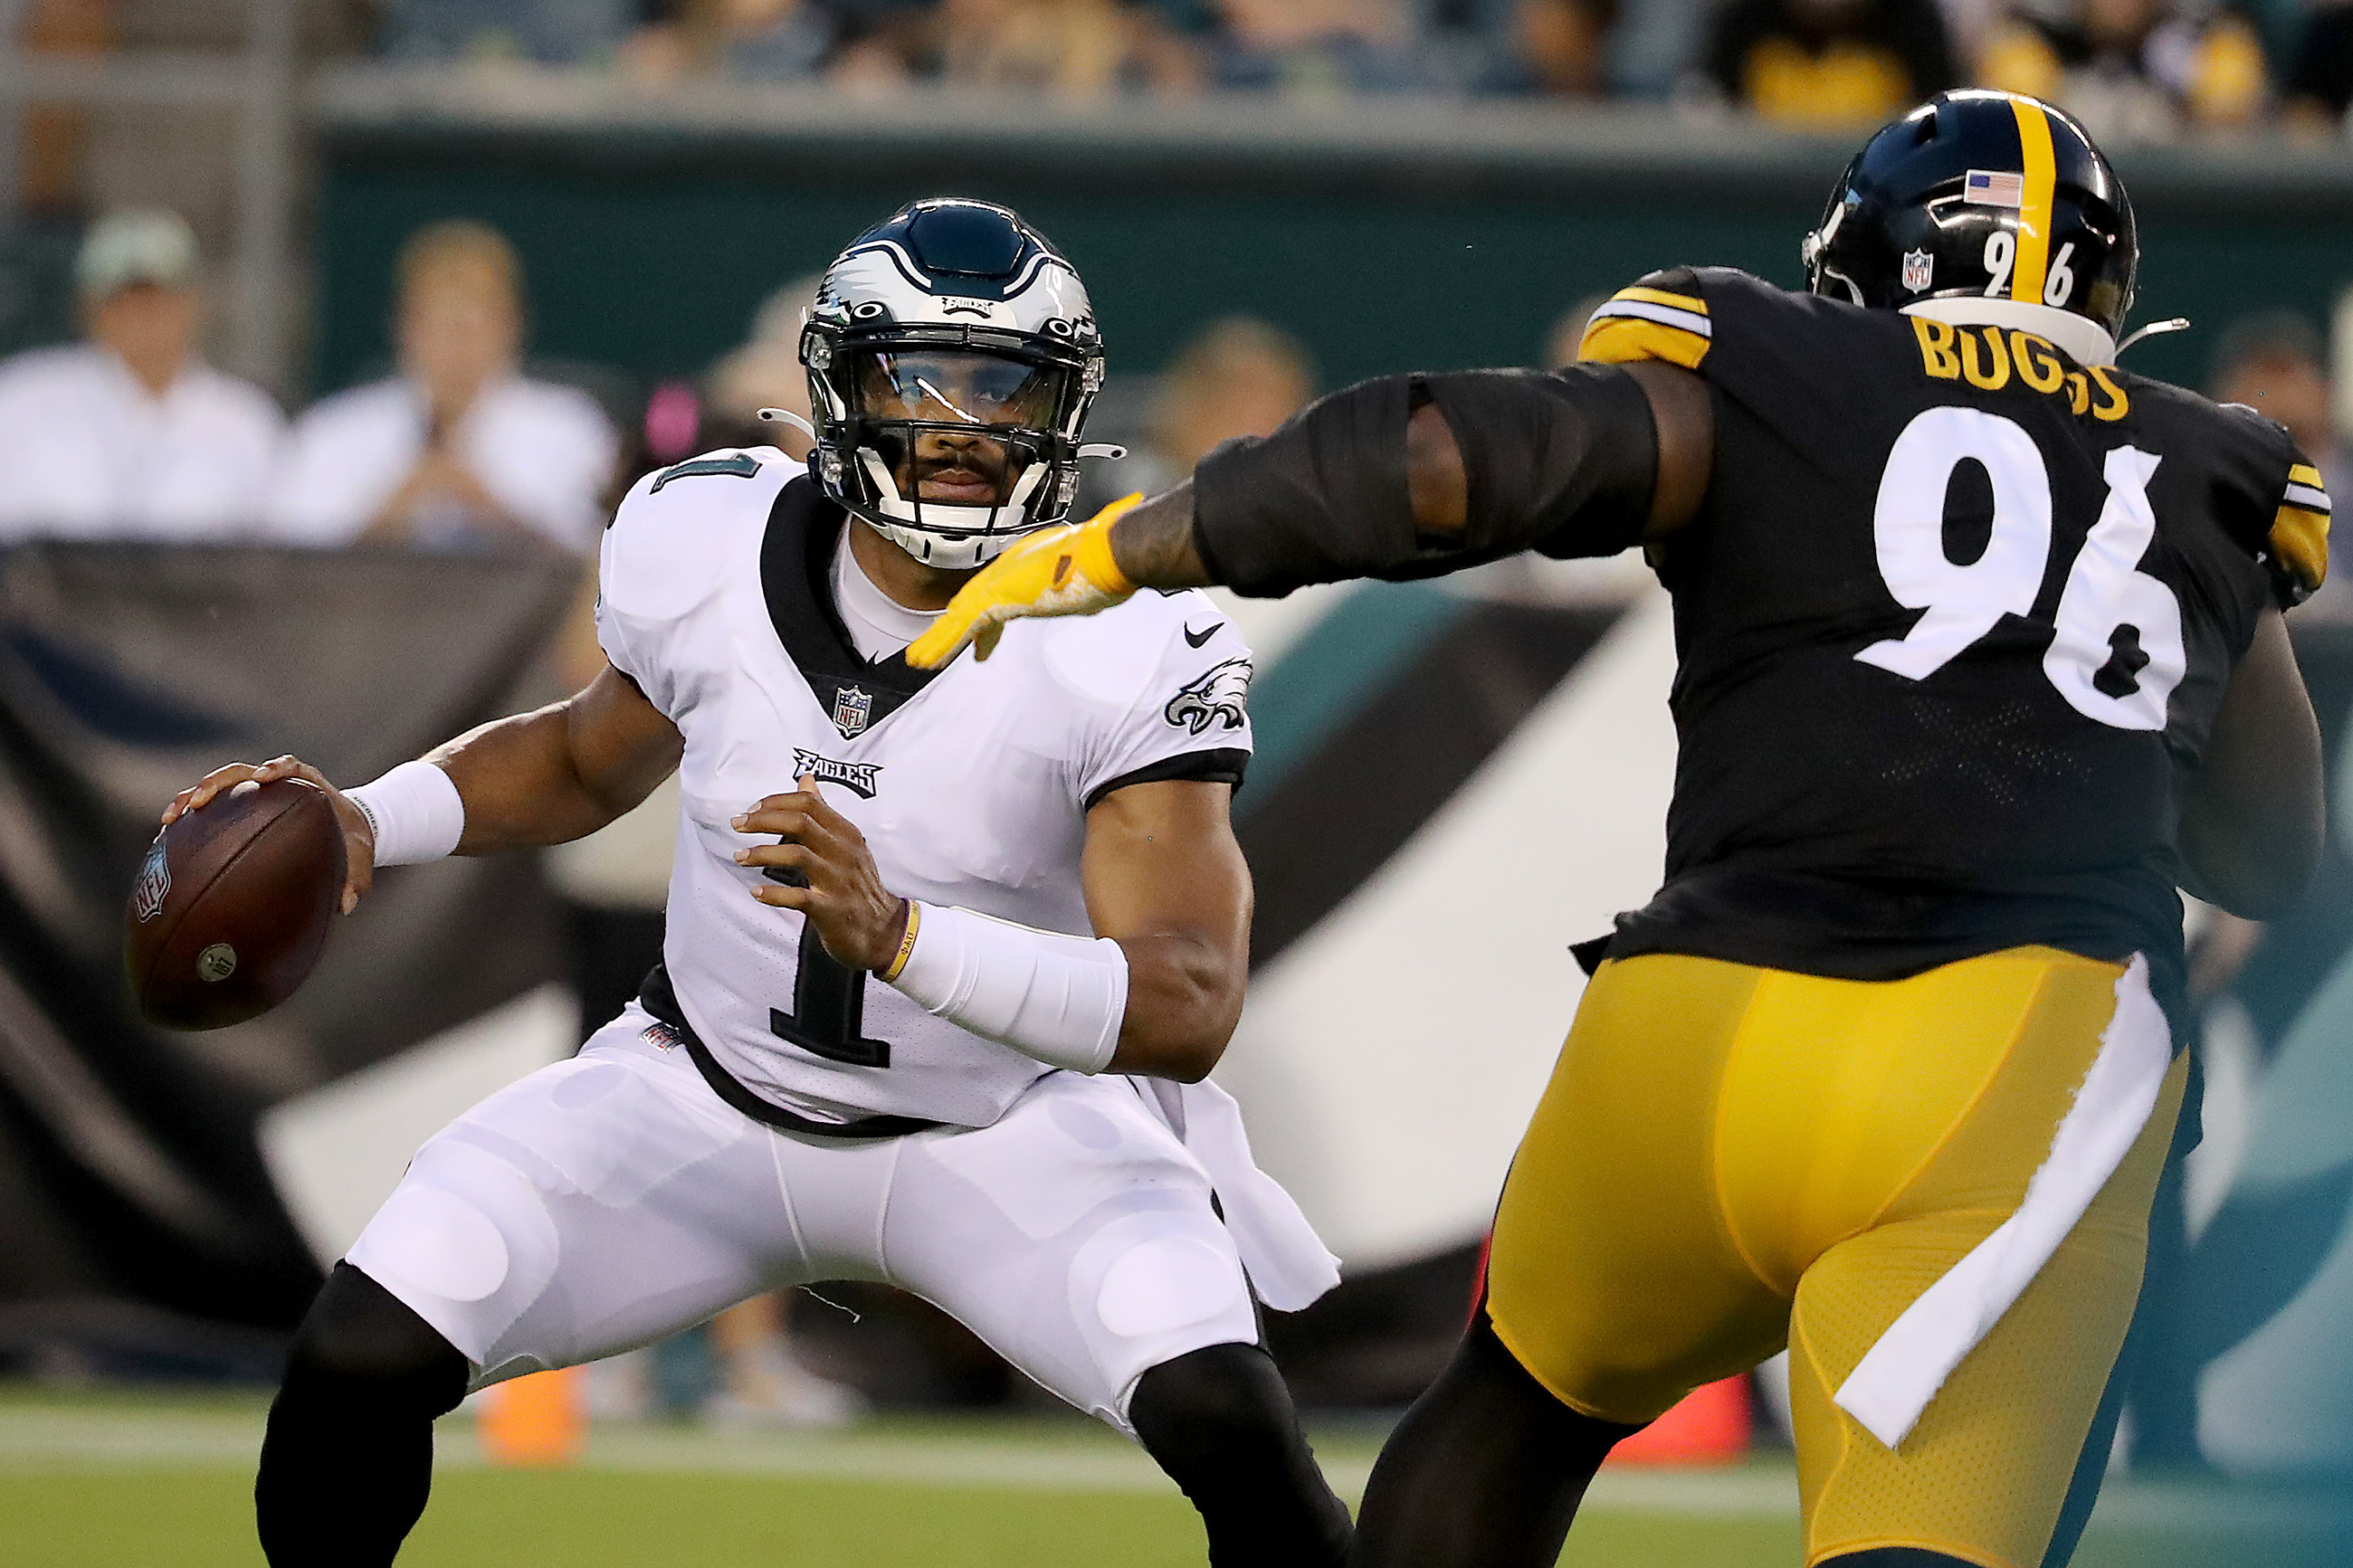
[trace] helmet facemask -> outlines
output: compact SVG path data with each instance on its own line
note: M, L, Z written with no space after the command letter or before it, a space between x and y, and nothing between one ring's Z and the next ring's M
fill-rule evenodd
M804 323L799 354L809 377L817 447L810 464L821 491L920 561L947 570L984 564L1021 535L1065 520L1080 489L1079 458L1119 455L1116 447L1079 445L1085 417L1105 377L1103 344L1083 285L1066 259L1009 209L949 196L913 203L858 239L830 267Z
M1099 375L1079 363L1011 344L982 346L880 334L808 345L813 397L826 415L827 441L816 457L822 479L846 507L921 561L952 570L981 564L1018 536L1066 516L1077 488L1077 436Z

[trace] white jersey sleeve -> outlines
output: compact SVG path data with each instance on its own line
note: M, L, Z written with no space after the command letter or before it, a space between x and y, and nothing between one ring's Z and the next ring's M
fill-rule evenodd
M1086 809L1125 785L1167 779L1198 779L1240 784L1253 744L1247 703L1253 666L1251 651L1225 615L1204 595L1189 592L1166 596L1156 617L1162 624L1157 656L1132 702L1095 736L1081 763L1081 795Z
M599 591L596 613L598 640L607 660L673 722L680 722L698 693L681 689L677 671L695 662L674 658L671 645L679 637L693 635L694 613L747 566L756 574L761 532L778 490L800 469L773 447L716 451L643 476L629 489L605 533L599 551Z

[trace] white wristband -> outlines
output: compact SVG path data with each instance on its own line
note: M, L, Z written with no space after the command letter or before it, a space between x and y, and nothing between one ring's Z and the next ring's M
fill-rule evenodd
M921 903L914 906L916 927L912 949L891 984L927 1011L1050 1065L1089 1074L1102 1071L1115 1052L1126 999L1129 975L1124 953L1116 942L1044 931L954 907Z
M374 862L377 867L418 863L444 858L454 852L462 836L465 823L464 802L449 774L430 762L414 761L400 764L370 784L344 793L372 825L375 839Z

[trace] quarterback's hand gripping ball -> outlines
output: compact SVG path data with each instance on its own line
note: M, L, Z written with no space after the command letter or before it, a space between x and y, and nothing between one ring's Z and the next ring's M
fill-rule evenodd
M928 669L947 663L968 642L975 643L976 658L987 659L1007 623L1019 617L1095 614L1124 601L1136 591L1115 563L1110 542L1111 527L1145 499L1139 492L1109 504L1084 524L1068 524L1043 531L1012 544L964 586L932 627L906 650L908 664Z
M337 910L349 906L354 872L365 882L364 848L354 856L333 790L314 771L286 758L261 768L232 763L174 801L133 889L125 916L125 968L141 1011L151 1022L186 1031L217 1028L256 1017L290 998L318 962Z

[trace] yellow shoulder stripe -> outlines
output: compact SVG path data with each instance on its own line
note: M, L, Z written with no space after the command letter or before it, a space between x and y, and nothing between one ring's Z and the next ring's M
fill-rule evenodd
M1588 325L1580 344L1579 361L1605 363L1621 363L1645 360L1662 361L1696 371L1711 346L1707 338L1683 329L1636 317L1595 318Z
M1707 314L1707 307L1703 299L1645 287L1635 286L1620 289L1612 298L1616 300L1640 301L1668 306L1694 312L1704 316Z
M2328 516L2294 504L2281 506L2267 539L2272 554L2308 591L2317 589L2326 579L2328 563Z
M2289 468L2288 479L2291 483L2301 484L2326 489L2323 479L2316 468L2308 464L2297 464Z

